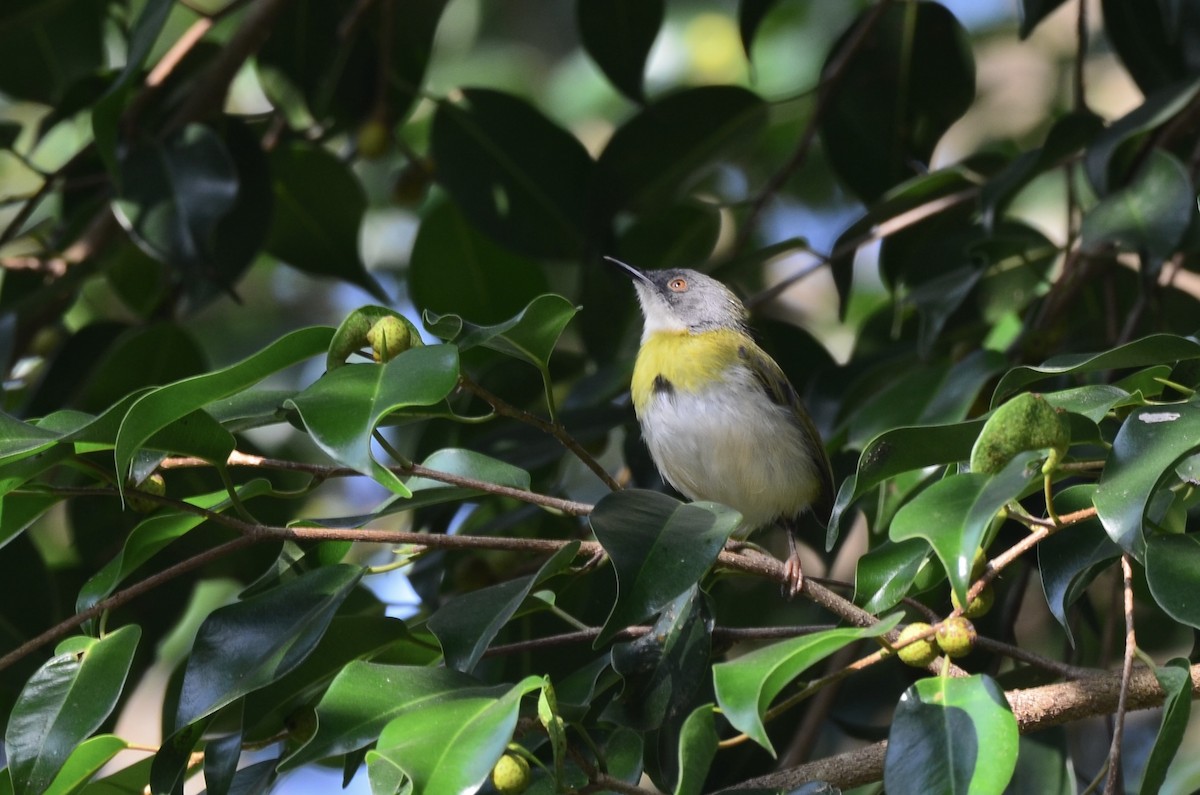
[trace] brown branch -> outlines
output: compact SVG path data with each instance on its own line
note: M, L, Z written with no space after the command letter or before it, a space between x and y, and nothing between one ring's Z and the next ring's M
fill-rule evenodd
M803 625L779 627L713 627L711 638L718 643L786 639L833 629L835 625ZM537 651L548 648L592 642L601 634L602 627L592 627L587 629L539 638L491 646L484 652L483 657L500 656ZM616 641L626 641L643 637L651 632L653 628L649 626L631 626L617 632L612 639Z
M1088 52L1088 31L1087 0L1078 0L1077 4L1076 29L1077 46L1073 66L1073 77L1074 101L1075 109L1084 111L1088 109L1086 98L1085 66Z
M1111 713L1117 709L1123 688L1121 672L1114 672L1074 681L1006 692L1006 697L1017 720L1019 731L1025 734L1087 718ZM882 780L886 745L885 741L803 765L745 781L722 792L756 788L776 788L793 789L809 781L824 781L844 789ZM1128 710L1139 710L1160 706L1166 697L1152 671L1139 669L1129 678L1125 705ZM1200 663L1190 668L1192 699L1200 698Z
M1124 724L1126 715L1130 681L1133 673L1133 663L1136 650L1136 639L1134 623L1133 573L1129 555L1124 553L1121 557L1123 608L1125 625L1125 639L1118 702L1114 718L1113 733L1108 758L1108 768L1104 788L1105 795L1114 795L1118 790L1122 765L1121 754Z

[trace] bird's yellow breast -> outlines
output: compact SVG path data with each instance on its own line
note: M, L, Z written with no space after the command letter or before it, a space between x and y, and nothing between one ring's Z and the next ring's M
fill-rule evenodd
M728 367L739 360L739 348L747 342L744 335L729 329L718 329L699 333L684 331L663 331L655 333L643 341L637 357L631 383L631 391L635 408L640 414L653 396L656 381L665 380L674 389L691 393L724 379L724 374Z

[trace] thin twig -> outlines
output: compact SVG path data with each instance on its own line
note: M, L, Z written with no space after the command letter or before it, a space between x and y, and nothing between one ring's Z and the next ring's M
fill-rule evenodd
M833 629L835 625L802 625L778 627L714 627L711 633L713 641L720 643L786 639ZM592 642L601 634L602 627L590 627L586 629L551 636L491 646L484 653L484 657L500 656L523 653L561 646ZM649 626L631 626L617 632L612 639L616 641L626 641L643 637L651 632L653 628Z
M1074 104L1076 110L1084 111L1088 109L1086 98L1085 67L1088 50L1088 0L1078 0L1077 4L1076 30L1077 47L1074 60L1073 71Z
M1134 619L1133 573L1129 554L1123 554L1121 558L1123 603L1124 607L1125 631L1124 651L1120 683L1120 692L1114 718L1113 736L1108 756L1108 771L1104 787L1104 795L1114 795L1118 790L1121 768L1121 754L1124 722L1128 707L1129 691L1132 676L1136 645Z
M1102 670L1086 668L1065 663L1001 641L979 635L976 642L977 647L1001 655L1011 658L1059 675L1067 679L1083 679L1104 673Z
M521 408L514 406L464 375L460 380L461 386L490 405L496 414L518 420L552 436L583 463L613 491L618 491L622 488L595 458L574 439L558 421L551 422Z

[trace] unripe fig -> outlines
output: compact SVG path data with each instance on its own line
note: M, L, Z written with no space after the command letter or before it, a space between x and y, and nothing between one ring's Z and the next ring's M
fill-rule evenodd
M165 496L166 490L165 477L156 471L135 487L138 491L157 496ZM160 507L160 503L131 491L127 496L127 503L132 510L141 513L150 513Z
M898 655L902 662L913 667L925 667L934 661L938 655L938 650L930 638L907 642L931 630L931 625L920 622L915 622L905 627L901 632L897 641L896 646L909 643L898 650Z
M995 593L992 584L988 583L982 590L978 596L971 600L961 614L967 618L974 619L986 615L991 609L995 600ZM960 609L962 606L957 594L952 591L951 600L955 609Z
M356 138L356 146L359 156L368 159L377 159L387 153L390 148L392 140L392 130L382 119L374 118L369 120L359 128Z
M518 795L528 788L532 778L529 764L524 758L518 755L506 753L499 759L494 767L491 775L493 784L502 795Z
M954 658L965 656L972 650L977 639L977 634L973 624L970 620L961 616L944 620L937 629L935 636L938 645L947 656Z
M412 334L408 323L402 318L392 315L386 315L375 322L368 331L366 335L366 341L371 345L375 362L387 362L412 347Z
M1040 394L1022 393L996 409L987 421L972 449L970 467L972 471L987 474L999 473L1018 453L1049 448L1059 455L1065 453L1070 444L1069 427L1063 413L1053 407Z

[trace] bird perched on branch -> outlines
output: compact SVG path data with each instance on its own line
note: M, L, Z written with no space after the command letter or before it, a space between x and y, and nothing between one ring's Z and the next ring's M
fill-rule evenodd
M746 326L748 311L726 285L697 271L685 269L642 270L612 258L604 258L632 277L644 318L644 329L631 383L632 398L647 447L663 478L689 499L717 501L739 511L744 519L739 534L775 523L787 528L790 554L785 565L787 595L793 596L802 589L803 576L796 541L800 519L809 509L823 525L833 505L832 469L821 438L796 392L776 362L754 342Z

